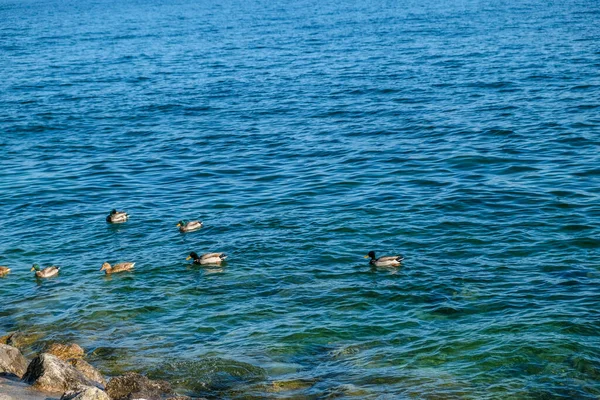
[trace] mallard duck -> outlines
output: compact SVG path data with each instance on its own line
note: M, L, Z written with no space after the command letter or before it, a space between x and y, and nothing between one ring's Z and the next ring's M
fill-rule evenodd
M113 266L111 266L108 262L104 262L100 270L100 272L104 270L107 275L109 274L127 271L133 270L135 263L129 262L125 262L117 264Z
M374 251L370 251L364 258L370 258L369 263L374 266L379 267L393 267L400 266L402 261L405 258L402 256L384 256L376 258Z
M7 274L11 271L11 269L5 266L0 266L0 276L3 276Z
M194 231L203 227L203 223L200 221L187 221L183 220L178 222L177 227L179 227L179 231L183 233L188 232Z
M127 221L129 217L129 216L126 212L122 211L118 211L114 208L106 218L107 223L123 223Z
M58 275L60 268L61 267L54 266L50 266L43 269L42 270L38 264L33 264L31 271L35 271L35 276L39 278L47 278L52 277Z
M203 254L200 258L195 252L191 252L186 259L187 260L193 259L193 263L198 264L219 264L227 258L227 255L223 253L209 253Z

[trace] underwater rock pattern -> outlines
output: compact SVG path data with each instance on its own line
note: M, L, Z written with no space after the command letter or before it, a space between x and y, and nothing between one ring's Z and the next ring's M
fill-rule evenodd
M53 343L46 348L45 353L51 354L63 360L66 360L76 358L83 358L85 353L83 349L78 345L74 343L68 344Z
M18 332L11 332L4 336L0 337L0 344L6 344L17 348L22 351L25 347L29 346L38 340L42 335L38 334L30 334L16 331Z
M165 381L153 381L142 375L137 373L129 372L124 375L112 378L106 386L106 393L114 400L142 399L151 400L161 400L165 394L173 394L170 384Z
M267 378L267 372L262 368L248 363L215 357L211 357L200 360L176 360L162 364L157 368L149 373L150 377L167 379L177 387L182 387L194 393L201 393L215 389L222 390L228 389L241 384L246 384L261 381Z

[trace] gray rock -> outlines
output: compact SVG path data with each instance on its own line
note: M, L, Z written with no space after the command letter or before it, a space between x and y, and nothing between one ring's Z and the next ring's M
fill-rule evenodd
M134 399L161 400L164 395L172 394L173 392L169 383L165 381L153 381L144 376L137 373L129 372L124 375L113 378L109 381L106 387L106 391L112 400L130 400Z
M80 372L76 370L73 366L53 355L42 353L32 360L23 378L23 381L32 385L34 389L50 392L62 392L84 389L86 386L95 387L96 383L87 378Z
M84 375L84 376L93 381L96 382L104 388L107 383L105 379L101 373L95 368L91 365L85 361L81 359L72 359L68 361L73 367Z
M22 378L26 371L28 363L19 350L15 347L3 344L0 344L0 374L9 374L17 376L18 378Z
M93 387L89 387L82 390L76 391L70 391L63 394L60 400L111 400L109 396L103 391L97 388Z
M0 376L0 400L59 400L60 395L56 396L45 392L40 392L23 382L15 379L14 377L8 378Z

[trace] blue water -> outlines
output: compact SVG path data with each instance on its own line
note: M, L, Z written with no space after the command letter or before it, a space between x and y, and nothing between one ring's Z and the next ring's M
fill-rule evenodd
M172 381L181 393L223 398L598 399L600 388L600 10L597 1L492 0L404 1L270 1L0 0L0 263L14 270L0 281L0 333L17 330L39 336L30 353L50 341L76 341L88 351L88 359L109 376L132 369ZM184 260L189 252L225 251L230 257L222 268L195 267ZM404 254L406 261L399 269L372 269L363 257L371 249L382 255ZM136 261L135 272L105 277L99 270L103 262ZM32 263L61 265L58 278L37 281L29 270ZM183 235L174 226L182 218L204 220L203 230ZM124 209L132 216L126 224L111 226L104 221L111 208Z

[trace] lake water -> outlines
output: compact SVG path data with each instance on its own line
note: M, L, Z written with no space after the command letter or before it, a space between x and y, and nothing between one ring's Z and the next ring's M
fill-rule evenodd
M15 330L41 335L31 352L50 340L76 341L88 351L89 360L110 376L132 369L173 381L182 393L224 398L598 399L600 388L600 10L597 0L544 1L539 0L357 1L180 0L176 1L30 1L0 0L0 263L14 270L0 281L0 333ZM189 252L225 251L230 257L222 268L194 267L184 260ZM405 264L399 269L372 269L363 257L371 249L382 255L404 254ZM135 272L106 277L99 270L103 262L136 261ZM34 263L63 267L58 278L38 282L28 268ZM175 225L183 219L203 219L204 229L181 235ZM115 207L132 215L126 224L108 225L104 217Z

